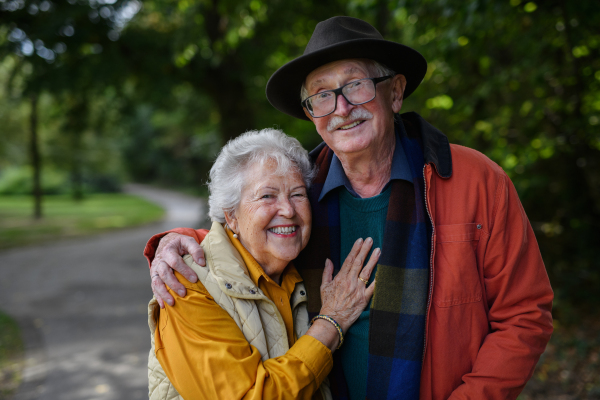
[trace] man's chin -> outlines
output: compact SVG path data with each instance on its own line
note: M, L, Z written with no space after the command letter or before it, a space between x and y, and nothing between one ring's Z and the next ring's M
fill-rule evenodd
M350 134L346 133L347 136L345 138L341 135L337 135L337 140L332 143L329 147L339 156L341 154L349 154L358 153L365 150L369 147L369 143L367 141L358 139L356 134Z

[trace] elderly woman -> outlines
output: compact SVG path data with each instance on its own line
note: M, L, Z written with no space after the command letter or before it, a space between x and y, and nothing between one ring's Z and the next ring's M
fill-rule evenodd
M298 141L273 128L247 133L229 142L222 150L210 172L209 214L214 224L202 242L207 268L198 266L189 255L183 259L198 275L199 281L193 284L184 279L188 294L173 306L160 309L154 299L150 304L150 325L152 333L152 348L149 361L150 399L236 399L240 398L265 399L289 398L294 399L331 398L327 385L323 383L332 366L332 353L343 344L343 335L363 311L372 295L374 286L366 284L379 256L378 248L363 269L363 263L373 242L369 239L357 241L336 277L332 280L333 264L327 260L321 288L322 307L320 314L309 323L304 285L292 262L307 244L311 230L311 211L306 192L314 173L307 154Z

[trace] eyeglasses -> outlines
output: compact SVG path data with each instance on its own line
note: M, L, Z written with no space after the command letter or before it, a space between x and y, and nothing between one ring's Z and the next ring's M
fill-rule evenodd
M317 118L326 116L334 112L337 107L337 97L341 94L348 103L354 105L360 105L372 101L376 95L376 84L393 77L391 75L375 78L366 78L351 82L336 89L320 92L307 98L301 102L302 106L307 109L312 117Z

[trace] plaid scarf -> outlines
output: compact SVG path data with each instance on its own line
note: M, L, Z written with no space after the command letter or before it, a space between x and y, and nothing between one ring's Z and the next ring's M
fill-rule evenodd
M396 115L395 125L408 161L413 183L402 180L393 180L386 221L382 251L376 273L377 282L370 312L368 373L367 371L367 399L418 399L421 368L424 345L425 321L428 293L431 225L425 206L423 168L425 163L423 153L421 117L414 113L407 113L402 116ZM312 238L295 263L303 277L308 293L308 308L312 318L321 309L320 284L326 257L330 258L338 269L341 265L340 254L340 224L339 201L337 191L332 191L319 203L318 199L330 168L333 151L323 143L310 153L320 170L309 192L313 215ZM334 353L334 369L330 375L333 396L338 399L348 399L348 391L339 359Z

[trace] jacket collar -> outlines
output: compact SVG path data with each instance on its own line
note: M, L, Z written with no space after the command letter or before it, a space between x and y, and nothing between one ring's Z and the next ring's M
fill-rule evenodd
M207 260L207 266L217 281L222 291L233 297L255 299L264 297L264 295L258 288L252 278L245 264L243 257L230 241L228 234L220 223L213 222L211 229L201 244L205 253Z
M450 178L452 175L452 160L450 146L448 139L442 132L423 119L420 115L415 112L409 112L402 114L395 115L395 123L403 123L409 135L413 132L421 136L423 145L425 164L433 164L438 175L443 178ZM316 162L317 158L321 152L327 145L323 142L310 152L310 157L313 163Z
M260 280L262 279L273 284L277 284L268 275L261 266L237 238L234 238L231 230L226 229L225 231L228 237L230 242L240 254L247 269L249 275L255 285L260 286ZM291 293L298 282L303 282L301 277L292 263L289 264L282 274L281 287L286 286L285 290Z
M270 279L252 256L237 239L233 238L231 231L227 230L218 222L213 222L210 230L201 244L204 250L207 261L207 266L215 278L223 292L232 297L248 299L269 299L259 288L259 278ZM302 279L294 266L290 265L285 272L286 276L283 284L294 285L295 289L290 290L292 294L292 308L300 301L306 300L306 296Z
M439 176L443 178L450 178L452 175L452 160L450 146L447 136L423 119L420 115L415 112L408 112L401 115L397 114L395 120L398 122L403 123L410 136L411 132L421 135L423 146L425 164L433 164Z

